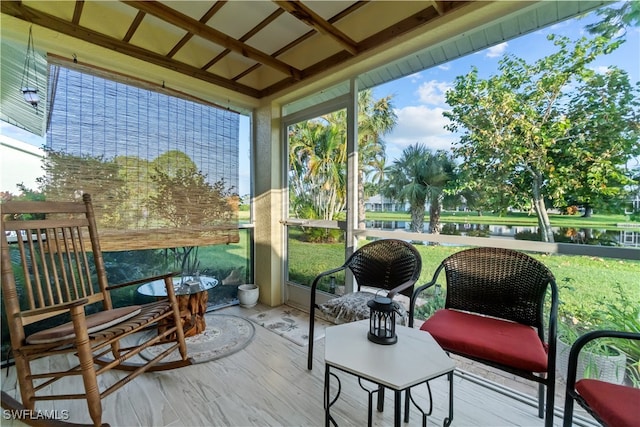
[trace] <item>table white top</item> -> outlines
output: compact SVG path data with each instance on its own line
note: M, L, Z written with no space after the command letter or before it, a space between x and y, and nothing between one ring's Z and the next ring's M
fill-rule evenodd
M218 280L216 278L208 276L199 276L199 280L195 280L195 276L180 276L178 277L172 277L173 280L175 295L188 295L208 290L213 288L219 284ZM166 297L167 294L164 280L157 280L143 285L138 288L138 292L142 295L160 297Z
M441 348L429 333L399 325L395 326L398 342L391 345L383 345L374 343L368 340L369 319L325 328L325 363L329 365L396 390L402 390L452 371L455 367L455 363Z

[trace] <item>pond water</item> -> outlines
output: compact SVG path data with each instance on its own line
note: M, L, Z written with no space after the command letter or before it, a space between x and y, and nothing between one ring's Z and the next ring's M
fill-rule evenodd
M557 243L572 243L640 248L640 231L623 229L615 230L605 230L590 228L575 228L553 227L554 236ZM476 237L497 238L508 238L512 239L540 241L537 231L538 226L523 226L492 224L458 223L441 223L441 234ZM410 221L366 221L366 228L370 229L393 230L404 230L409 231ZM429 225L427 220L424 225L424 232L427 233Z

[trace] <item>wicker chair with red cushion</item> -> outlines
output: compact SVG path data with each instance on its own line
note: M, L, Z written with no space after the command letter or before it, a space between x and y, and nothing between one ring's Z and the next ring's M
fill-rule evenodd
M495 248L472 248L455 253L442 261L430 282L416 289L411 299L410 326L414 321L416 302L423 291L438 284L439 274L444 271L446 282L446 298L444 308L438 310L422 324L421 329L430 333L444 350L539 383L538 405L540 418L545 418L545 426L552 426L554 410L556 331L558 301L557 288L553 274L541 263L528 255L514 250ZM544 390L546 385L546 413L545 417Z
M598 421L605 426L616 427L638 427L640 420L639 412L640 400L640 389L625 385L613 384L602 380L585 378L576 381L577 377L578 358L581 350L586 344L594 340L603 338L607 339L614 338L640 341L640 333L605 330L599 330L586 333L580 337L573 343L569 356L564 415L564 427L572 427L574 401L578 403Z

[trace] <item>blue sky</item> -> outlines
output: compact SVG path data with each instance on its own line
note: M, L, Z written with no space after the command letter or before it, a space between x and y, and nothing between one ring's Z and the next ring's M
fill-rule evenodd
M477 67L481 79L497 74L498 61L505 55L512 55L523 59L530 63L553 52L554 45L546 38L551 33L569 37L572 41L589 34L584 31L585 26L598 20L593 13L584 18L568 20L468 56L378 87L374 91L374 97L379 98L393 94L393 103L398 119L397 125L391 133L384 136L387 149L387 165L391 165L394 159L399 157L403 149L412 144L421 143L432 149L449 149L457 137L443 128L447 121L441 113L449 108L445 102L445 92L452 87L455 77L467 74L473 66ZM617 50L611 54L598 58L593 65L594 69L602 71L613 64L628 72L631 81L635 83L640 79L640 28L635 27L627 30L627 41Z
M375 88L374 97L380 98L391 94L398 119L397 125L391 133L384 136L387 147L387 165L391 165L394 159L400 156L403 149L412 144L421 143L432 149L449 149L457 137L443 128L447 121L442 114L448 107L445 102L445 91L451 87L456 76L468 73L472 66L478 67L480 78L486 78L496 73L499 60L506 54L525 59L529 64L553 52L553 43L547 40L547 35L551 33L566 36L573 40L585 35L584 27L598 19L593 13L585 18L568 20L510 41L425 71L411 75ZM640 81L640 28L635 27L627 30L627 41L617 50L596 60L593 67L602 71L613 64L628 72L632 82ZM239 195L249 194L249 153L250 123L247 117L242 117L240 123L240 176ZM23 131L0 121L0 133L39 147L44 144L45 139Z

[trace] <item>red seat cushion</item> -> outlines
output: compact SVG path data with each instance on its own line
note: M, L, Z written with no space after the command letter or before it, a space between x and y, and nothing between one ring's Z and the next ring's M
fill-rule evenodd
M639 415L638 408L640 404L640 389L630 387L593 379L584 379L577 382L575 387L580 396L585 400L592 411L596 413L607 426L626 427L638 426Z
M424 322L420 329L429 332L444 350L460 354L479 358L514 368L539 373L547 371L547 352L545 346L540 340L535 329L531 327L513 322L447 309L442 309L436 311L431 317Z

